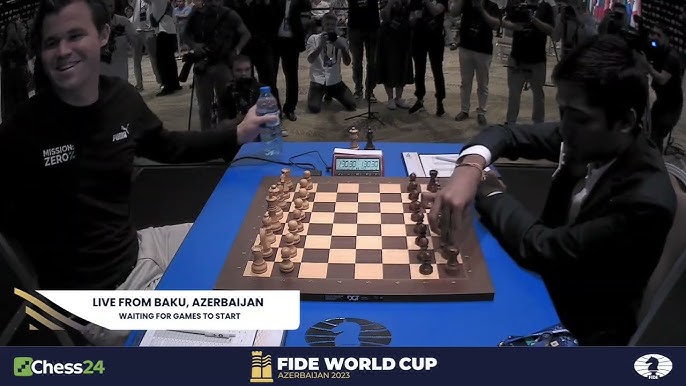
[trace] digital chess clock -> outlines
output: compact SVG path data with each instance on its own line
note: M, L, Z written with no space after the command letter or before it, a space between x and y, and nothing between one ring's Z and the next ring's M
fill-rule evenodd
M377 150L368 151L364 150L338 150L334 152L332 166L332 176L384 176L384 169L383 154Z

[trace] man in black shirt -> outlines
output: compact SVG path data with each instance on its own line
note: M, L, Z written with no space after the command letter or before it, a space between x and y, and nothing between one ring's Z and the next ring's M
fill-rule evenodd
M423 99L426 94L425 81L427 53L429 58L435 85L437 105L436 115L440 117L445 114L443 103L445 96L445 83L442 64L444 53L444 18L448 4L448 0L410 0L410 23L412 27L412 55L415 66L415 95L417 99L415 103L409 110L410 115L424 108Z
M108 42L109 18L101 0L53 0L42 3L35 24L36 73L47 80L45 87L21 107L13 117L0 125L0 174L3 178L3 187L0 191L0 232L13 242L19 251L35 269L40 289L138 290L154 288L170 261L189 226L148 229L137 232L132 222L130 210L131 183L134 157L139 156L166 163L197 162L220 158L235 151L236 147L255 138L260 125L275 117L257 117L253 109L239 126L204 132L171 132L164 129L162 123L150 110L134 87L119 79L100 76L100 49ZM97 333L86 335L93 341L111 343Z
M463 121L469 117L472 82L475 75L477 82L477 95L478 99L477 120L480 125L487 125L486 117L488 94L489 75L493 49L493 28L483 17L480 8L484 8L492 16L500 18L501 12L497 5L489 0L451 0L450 11L453 16L462 15L459 32L460 36L460 44L459 56L461 79L461 112L455 117L455 121Z
M664 140L677 124L680 118L683 106L682 80L684 72L678 53L670 47L669 38L661 26L657 25L652 27L649 36L651 48L647 53L647 58L644 54L640 59L643 67L652 78L651 86L655 93L656 98L651 109L651 138L662 152L664 145Z
M376 83L374 76L374 71L376 60L376 50L380 24L380 20L378 0L349 0L348 3L349 8L348 13L348 33L350 49L352 58L353 78L355 85L354 97L359 100L363 95L363 87L367 87L365 98L369 97L372 102L377 102L376 98L373 93ZM366 56L367 81L363 86L363 70L362 65L364 53Z
M220 121L227 119L237 124L257 102L261 85L252 74L252 64L250 58L244 55L240 55L234 61L232 70L233 72L233 79L228 85L224 93L220 94L218 100Z
M507 15L502 21L484 12L484 18L493 26L497 28L501 26L514 31L511 52L508 59L508 107L506 119L506 124L515 124L519 114L521 94L525 83L529 83L533 96L532 123L542 123L545 119L545 101L544 88L546 73L547 52L546 54L547 38L553 33L554 15L552 7L546 2L542 0L516 0L507 11Z

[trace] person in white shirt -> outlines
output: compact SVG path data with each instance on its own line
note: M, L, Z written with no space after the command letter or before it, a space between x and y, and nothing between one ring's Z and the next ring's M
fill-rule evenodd
M109 42L104 48L101 57L101 75L117 77L127 82L129 81L129 76L128 51L129 45L137 51L141 49L137 34L131 23L126 17L114 13L115 4L113 0L105 0L104 2L111 18L109 23L110 31ZM137 86L142 85L137 82Z
M142 0L130 0L131 7L133 8L133 15L131 22L138 35L140 41L139 46L143 45L149 58L155 79L157 84L161 85L161 80L158 69L156 54L156 39L154 31L149 22L149 4ZM143 54L142 49L136 49L133 54L134 68L134 74L137 91L143 91L142 67L141 66Z
M345 38L338 36L335 30L337 19L335 13L329 12L324 15L322 19L323 33L311 35L307 41L308 62L310 63L310 85L308 93L308 110L313 113L320 112L323 98L325 94L337 100L349 111L353 111L357 108L351 91L342 80L341 73L341 61L348 67L351 63L350 52Z
M178 68L175 56L177 41L177 34L176 25L173 16L173 8L169 0L142 0L150 5L150 12L149 16L151 25L155 30L157 47L156 51L157 63L159 73L162 86L162 90L155 95L160 96L169 95L181 89L178 78Z

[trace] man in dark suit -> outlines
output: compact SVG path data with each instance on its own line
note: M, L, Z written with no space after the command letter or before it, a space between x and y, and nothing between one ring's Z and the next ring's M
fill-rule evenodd
M632 51L620 37L604 35L593 38L558 64L553 75L558 87L561 123L529 126L491 127L483 131L465 146L451 179L437 195L429 219L431 227L440 234L448 245L460 246L461 227L466 225L473 200L483 223L518 264L541 275L563 324L574 334L582 345L626 345L636 328L636 312L645 286L660 257L676 211L676 199L662 158L657 148L646 136L640 124L647 102L647 80L637 67ZM560 164L554 175L546 204L540 219L528 212L485 167L500 157L551 160Z
M286 84L286 97L282 107L282 111L288 120L294 121L298 118L295 113L298 97L298 75L299 57L301 52L305 51L305 32L301 18L301 13L311 11L311 5L309 0L276 0L281 3L279 15L280 23L275 49L275 70L278 74L279 61L281 60ZM278 90L274 91L278 96Z

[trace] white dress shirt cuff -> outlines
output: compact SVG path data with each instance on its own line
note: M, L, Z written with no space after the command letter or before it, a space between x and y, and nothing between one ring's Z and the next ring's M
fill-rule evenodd
M490 165L492 161L492 155L489 149L482 145L475 145L469 147L461 152L458 158L458 160L468 155L479 155L484 158L486 162L486 166Z

